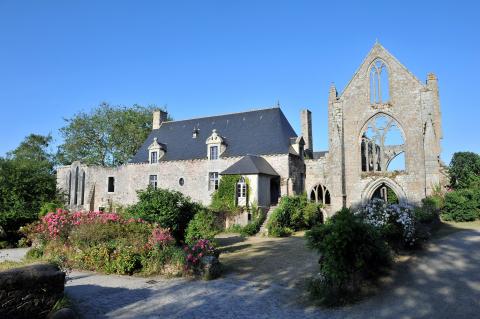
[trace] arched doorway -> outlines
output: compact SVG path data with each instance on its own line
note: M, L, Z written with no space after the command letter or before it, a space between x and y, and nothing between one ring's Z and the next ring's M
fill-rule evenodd
M312 189L310 193L310 199L312 202L319 203L325 205L330 205L331 203L331 199L329 190L323 185L321 184L316 184Z
M404 191L401 186L391 179L387 177L382 177L372 181L367 185L362 193L362 204L364 205L368 203L372 198L379 198L385 200L385 198L388 202L401 203L407 203L407 197Z
M375 189L371 198L372 199L377 198L382 200L390 204L398 204L399 200L397 195L393 190L393 189L386 184L382 183Z

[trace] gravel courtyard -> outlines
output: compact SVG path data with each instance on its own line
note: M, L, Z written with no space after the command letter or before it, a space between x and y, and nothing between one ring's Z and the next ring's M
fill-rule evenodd
M72 273L66 287L67 292L76 304L80 314L86 318L303 318L477 318L480 312L480 230L463 230L433 241L426 250L396 271L395 279L379 294L353 306L341 309L322 309L308 305L302 293L304 278L316 269L316 255L304 248L304 239L298 236L284 239L250 238L246 240L228 236L222 240L225 246L223 261L226 265L227 271L224 278L208 282L180 279L144 278L77 272ZM287 251L294 255L281 254Z
M316 261L310 263L302 257L312 253L298 245L304 240L298 236L273 242L269 239L252 238L229 246L231 253L224 254L227 271L225 278L208 282L179 279L167 280L158 278L150 279L121 276L109 276L74 272L67 286L67 291L77 304L84 318L294 318L474 318L479 316L480 310L480 231L467 230L454 233L447 237L435 240L422 254L408 263L408 267L399 271L395 279L382 293L356 305L342 309L327 310L305 305L301 296L301 280L294 279L297 273L304 277L303 271L312 270ZM287 249L298 252L286 262L281 252ZM251 265L247 264L242 255L251 257ZM275 254L275 243L283 247ZM288 264L288 269L282 268ZM237 265L231 266L235 261Z

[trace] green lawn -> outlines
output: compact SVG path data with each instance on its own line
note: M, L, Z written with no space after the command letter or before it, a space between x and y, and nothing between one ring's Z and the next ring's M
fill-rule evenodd
M432 237L435 238L439 238L447 236L451 234L459 231L470 230L480 230L480 220L475 220L477 221L469 222L458 222L442 221L440 226L434 233Z

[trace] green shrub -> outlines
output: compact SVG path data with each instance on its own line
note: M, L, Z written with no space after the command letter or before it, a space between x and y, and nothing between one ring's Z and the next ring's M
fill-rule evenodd
M241 232L243 228L241 225L237 224L232 224L234 225L230 225L225 231L225 232L232 233L241 233Z
M256 234L260 231L260 229L266 218L266 214L260 209L257 208L257 207L253 207L255 208L252 208L252 221L241 229L240 233L244 236L252 236Z
M142 256L141 261L142 269L141 273L145 275L149 275L160 274L170 276L178 276L182 274L183 268L185 264L185 254L183 250L177 246L169 245L160 250L159 249L150 251L146 254Z
M272 214L267 225L269 235L274 236L289 236L292 232L310 227L322 221L322 216L320 210L321 206L313 203L309 203L305 194L295 196L290 196L282 197L278 207L276 209Z
M469 221L473 221L480 218L480 189L461 189L454 191L450 192L445 195L445 202L443 210L441 216L443 220L449 221L462 222Z
M132 217L141 218L149 222L157 223L163 228L170 229L173 235L178 242L183 241L188 224L195 214L202 209L201 205L193 202L187 197L180 192L163 189L155 189L149 186L146 190L138 191L138 196L139 200L136 204L129 207L126 214Z
M418 222L423 223L430 223L439 220L439 216L440 210L443 205L443 198L436 196L430 196L423 199L421 207L415 208L414 212L415 218Z
M310 202L304 207L303 211L303 215L304 223L307 227L313 227L314 225L323 223L323 215L321 211L322 205L317 204L312 202Z
M255 206L251 208L252 212L252 219L247 225L243 226L236 224L232 225L224 231L234 233L239 233L243 236L252 236L258 233L260 229L266 218L266 214L262 210Z
M64 207L63 203L62 203L58 200L53 201L45 202L41 205L38 217L41 218L50 212L56 212L58 208L59 209L63 209Z
M31 248L26 254L26 258L29 259L39 259L43 257L43 249L37 248Z
M185 240L186 244L192 244L196 242L200 239L207 239L213 242L215 236L218 232L215 213L209 210L205 209L197 213L194 217L189 223L186 231Z
M360 218L354 215L346 208L337 213L324 224L317 225L305 234L309 247L318 251L321 257L319 262L321 278L310 285L310 292L321 303L328 306L343 304L352 300L359 292L362 283L366 280L374 279L391 264L391 256L389 248L376 228L363 222Z

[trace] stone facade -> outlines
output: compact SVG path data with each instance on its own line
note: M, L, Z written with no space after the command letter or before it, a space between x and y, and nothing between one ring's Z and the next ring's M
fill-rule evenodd
M279 196L290 195L306 192L310 199L324 203L329 214L343 207L360 205L375 196L385 197L393 192L398 201L416 204L441 184L443 177L440 159L442 131L437 77L432 74L428 75L426 84L422 83L385 49L379 44L375 44L343 92L339 95L335 87L331 85L328 102L329 152L313 152L311 113L308 109L301 112L302 137L290 136L290 150L280 154L260 154L278 174ZM78 162L58 169L57 177L58 187L69 194L70 208L93 210L131 204L137 200L136 190L146 189L151 180L150 175L156 175L156 187L180 191L194 200L209 205L213 190L208 180L211 172L220 173L240 160L242 156L221 156L229 147L215 129L205 144L205 158L186 160L168 160L169 146L165 148L167 160L150 163L132 163L113 168L85 166ZM271 176L246 174L251 184L250 204L254 202L266 208L275 202L271 195L274 180ZM156 113L154 117L154 128L159 129L168 115ZM398 130L398 142L387 144L387 133ZM219 159L211 159L210 147L219 143ZM402 168L389 169L392 164L403 156ZM199 131L195 129L193 133L195 139ZM253 135L249 143L256 143Z
M65 191L70 199L70 208L81 210L97 210L101 208L108 209L112 207L127 205L135 203L137 199L137 191L148 187L151 175L157 175L157 187L179 191L196 201L208 205L215 189L209 188L209 172L220 173L238 161L241 157L232 157L213 160L204 159L198 160L166 161L155 163L128 164L112 168L83 165L79 162L75 162L68 166L59 167L57 171L57 186ZM292 154L262 156L280 176L280 195L290 195L300 192L301 187L300 182L301 175L306 173L294 163L298 162L299 156ZM270 206L270 178L262 175L246 175L250 181L252 193L249 197L250 203L256 203L260 206ZM108 192L109 178L114 178L114 187L113 192ZM179 182L183 178L183 185ZM80 198L84 198L83 203Z

